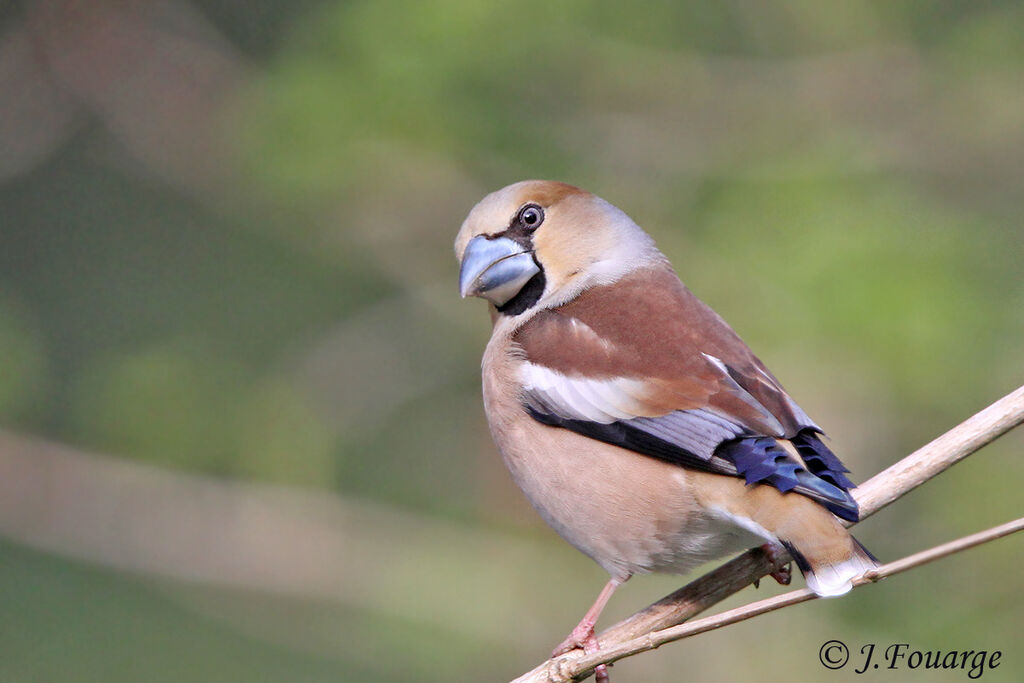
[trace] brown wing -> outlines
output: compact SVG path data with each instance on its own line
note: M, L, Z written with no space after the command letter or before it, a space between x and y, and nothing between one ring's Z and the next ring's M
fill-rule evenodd
M642 381L646 386L633 397L643 406L643 417L651 417L676 411L699 410L721 417L752 434L791 437L804 428L818 429L725 321L687 289L668 265L636 272L611 286L591 288L564 306L539 313L522 327L514 337L530 363L569 378L612 381L623 377Z
M817 437L820 430L792 400L731 328L682 284L668 266L637 273L611 286L592 288L562 307L542 312L523 325L514 337L524 356L521 379L524 406L535 420L679 465L744 478L748 484L767 483L784 492L792 490L815 499L837 515L856 521L858 512L843 465ZM788 439L800 457L782 445Z

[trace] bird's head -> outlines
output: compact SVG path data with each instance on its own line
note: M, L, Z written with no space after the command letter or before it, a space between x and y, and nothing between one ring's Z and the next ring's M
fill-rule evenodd
M461 264L459 285L462 296L478 296L489 300L502 315L519 315L527 311L554 307L571 300L584 290L597 285L610 284L633 270L650 264L661 256L651 238L620 210L596 196L570 185L551 181L529 180L513 184L488 195L472 209L462 225L455 242L456 255Z

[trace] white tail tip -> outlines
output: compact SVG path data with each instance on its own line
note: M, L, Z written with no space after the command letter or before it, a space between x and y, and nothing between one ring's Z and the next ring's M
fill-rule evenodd
M820 566L805 574L805 579L809 588L820 597L837 597L845 594L852 589L852 581L861 576L866 572L877 567L877 563L870 557L857 552L850 559L836 564Z

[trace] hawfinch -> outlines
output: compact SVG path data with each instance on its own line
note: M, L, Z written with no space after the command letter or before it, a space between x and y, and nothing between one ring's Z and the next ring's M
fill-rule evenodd
M595 651L594 623L616 587L637 572L683 573L711 559L761 544L779 554L784 546L803 573L808 586L819 596L838 596L851 589L851 580L878 565L872 556L839 522L859 519L846 468L821 440L822 432L724 320L685 287L650 236L619 209L591 194L564 183L531 180L510 185L487 196L468 213L455 241L461 295L488 299L494 327L482 361L484 407L492 435L512 476L544 520L566 540L604 568L612 577L596 602L555 654L579 647Z

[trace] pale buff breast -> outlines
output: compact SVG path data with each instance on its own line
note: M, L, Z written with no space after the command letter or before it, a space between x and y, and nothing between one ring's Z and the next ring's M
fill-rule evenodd
M483 390L485 410L495 441L515 481L545 521L565 539L617 578L650 571L682 573L704 562L763 542L724 518L710 513L696 503L691 491L692 480L703 475L561 429L543 425L526 414L518 395L520 361L506 336L496 333L488 346L483 360Z

